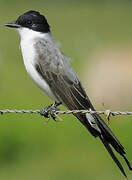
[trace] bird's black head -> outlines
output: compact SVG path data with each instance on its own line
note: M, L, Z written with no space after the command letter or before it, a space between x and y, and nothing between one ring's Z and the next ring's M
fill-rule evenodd
M45 17L38 12L36 11L31 10L27 12L18 17L18 18L15 22L6 24L5 25L9 27L16 28L25 27L31 29L35 31L44 32L44 33L49 32L50 32L50 27Z

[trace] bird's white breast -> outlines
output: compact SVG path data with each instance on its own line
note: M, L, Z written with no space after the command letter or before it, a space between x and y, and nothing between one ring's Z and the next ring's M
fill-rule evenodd
M26 28L22 28L18 30L20 31L19 32L21 37L20 49L21 48L23 58L24 62L24 64L29 75L35 82L43 91L46 94L51 98L55 100L56 100L49 86L46 82L39 74L36 70L35 67L36 62L37 64L35 57L35 50L34 46L35 40L37 37L40 38L45 38L46 35L43 33L37 32Z

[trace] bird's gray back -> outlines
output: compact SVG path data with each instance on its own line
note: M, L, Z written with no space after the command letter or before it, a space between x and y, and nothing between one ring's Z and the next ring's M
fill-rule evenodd
M36 68L37 70L46 81L47 82L57 98L60 101L66 106L70 109L84 109L89 108L91 104L82 86L78 77L75 72L69 64L69 63L66 56L59 50L55 43L45 40L40 39L34 44L36 51Z

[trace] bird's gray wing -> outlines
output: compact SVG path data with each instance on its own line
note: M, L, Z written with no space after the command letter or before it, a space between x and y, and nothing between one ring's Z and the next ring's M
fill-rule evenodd
M36 66L35 64L36 69L42 78L46 81L57 100L67 107L68 109L73 110L88 109L86 110L92 109L93 111L93 107L83 88L79 79L67 60L66 56L53 44L47 41L41 40L40 40L35 44L36 54ZM83 114L74 114L90 132L95 136L97 136L100 131L96 123L94 123L94 119L92 115L88 114L87 117Z
M36 64L36 69L41 76L43 78L44 78L47 83L50 87L56 98L64 104L67 108L71 110L74 109L87 109L92 108L92 106L81 84L79 79L74 71L69 64L65 56L60 51L57 47L49 43L50 42L39 40L35 45L36 50L37 48L37 54L38 54L36 58L37 59Z

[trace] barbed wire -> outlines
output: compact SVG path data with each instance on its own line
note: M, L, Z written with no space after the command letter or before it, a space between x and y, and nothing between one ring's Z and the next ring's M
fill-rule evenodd
M86 113L95 114L101 115L104 114L109 121L110 116L125 115L132 115L132 112L128 111L122 112L124 111L115 111L107 110L101 111L85 110L68 110L62 111L60 110L50 109L50 113L51 111L52 113L55 117L59 117L56 115L61 114L75 114L79 113L86 114ZM11 113L15 113L26 114L24 113L33 114L38 114L42 115L41 112L41 110L30 110L20 109L22 110L14 109L0 109L0 113L1 115ZM47 111L48 113L48 110Z

